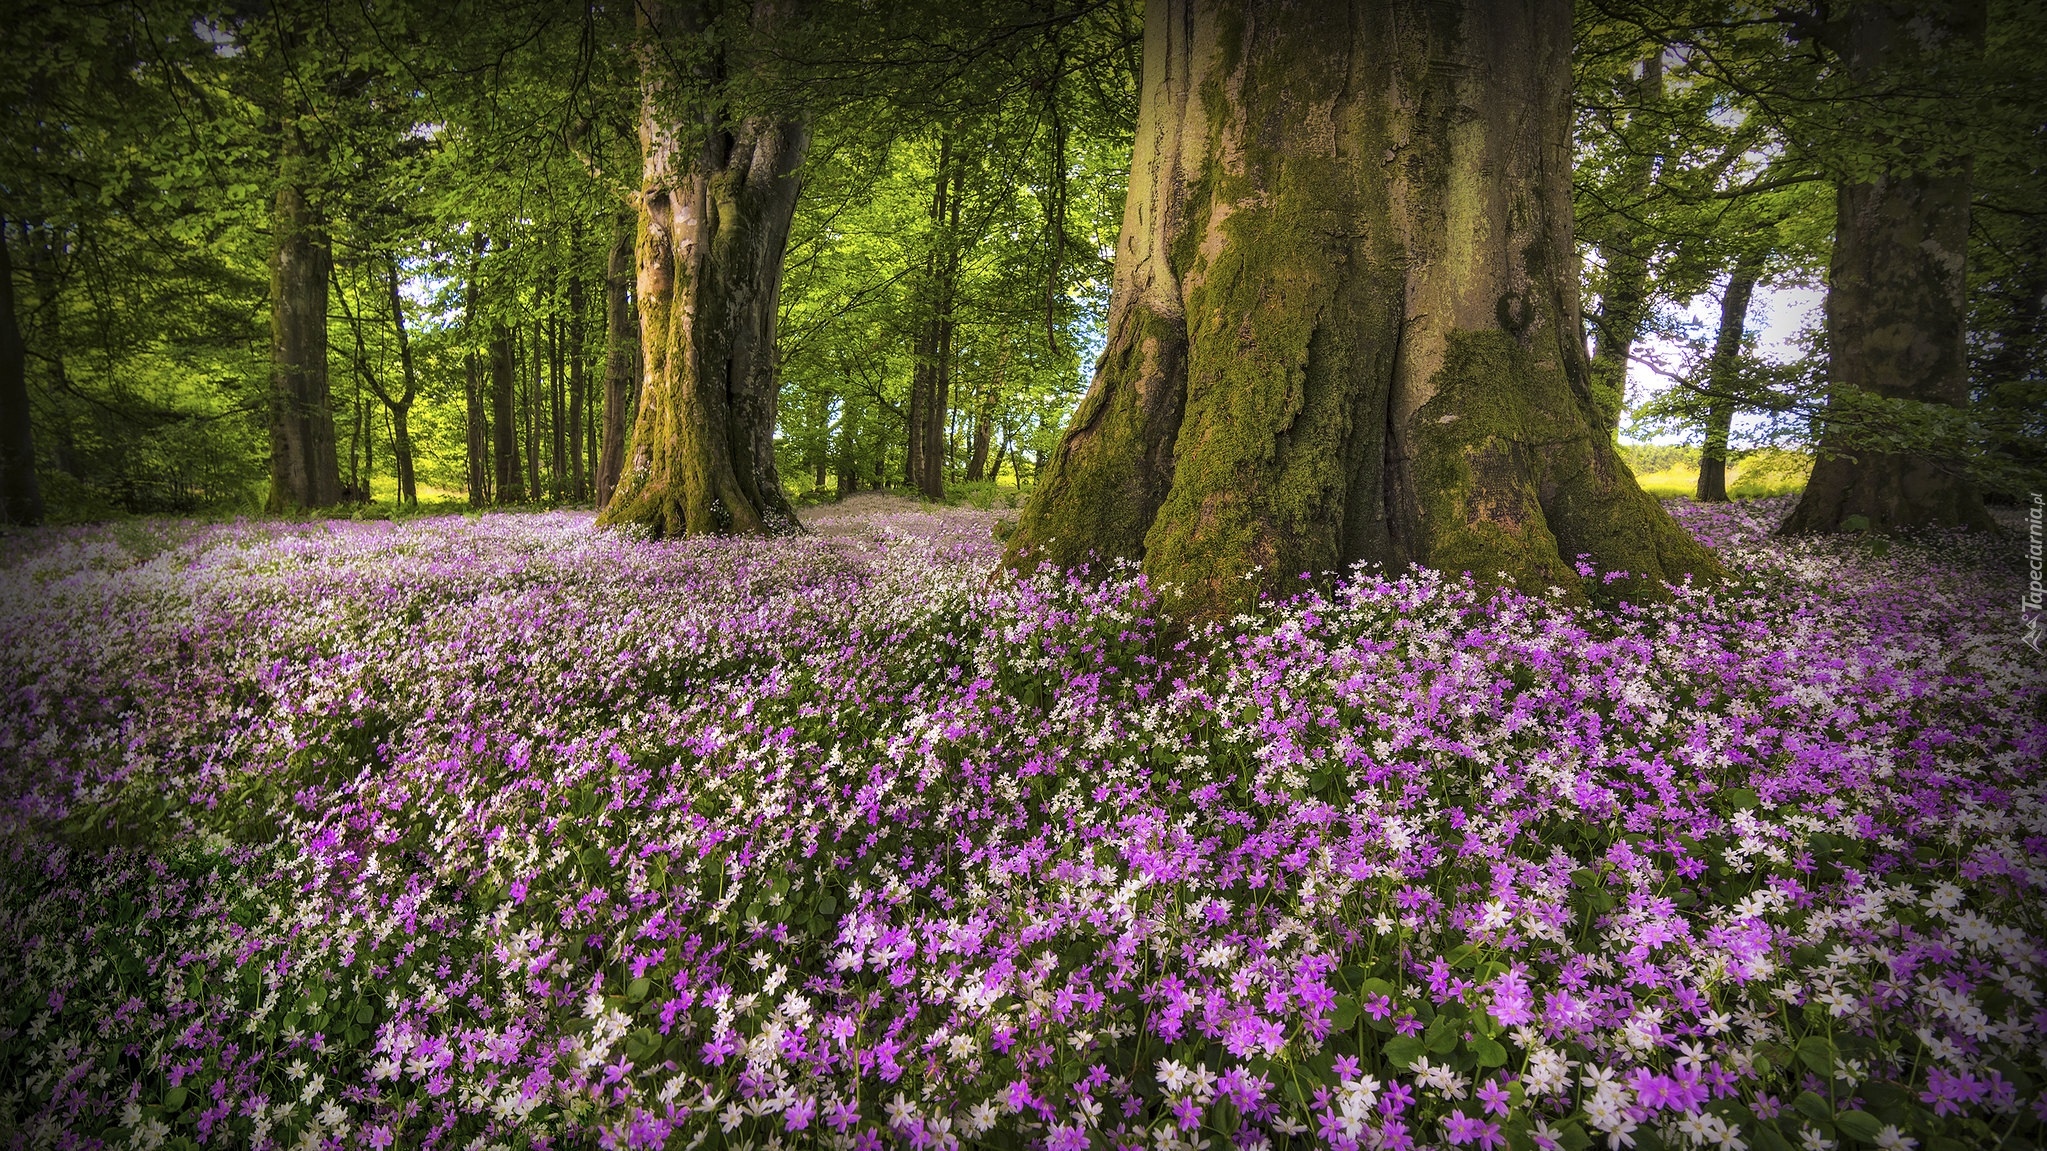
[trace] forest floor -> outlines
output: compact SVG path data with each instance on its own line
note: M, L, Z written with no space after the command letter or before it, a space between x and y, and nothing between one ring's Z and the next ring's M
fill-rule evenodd
M0 587L0 1138L10 1146L639 1147L683 1146L1332 1147L1972 1147L2038 1145L2046 1134L2047 681L2019 633L2020 541L2003 537L1774 539L1786 500L1670 507L1737 575L1652 606L1592 609L1419 572L1373 573L1192 635L1164 624L1131 571L996 580L996 514L871 495L808 510L804 537L646 542L570 511L367 522L132 522L14 536Z

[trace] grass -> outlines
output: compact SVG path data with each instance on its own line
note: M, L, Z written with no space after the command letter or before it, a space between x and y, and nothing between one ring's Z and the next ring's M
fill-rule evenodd
M1771 449L1746 454L1728 464L1727 489L1731 498L1744 499L1801 493L1812 465L1811 455ZM1699 449L1695 447L1622 444L1620 450L1644 490L1657 498L1692 497L1697 490Z

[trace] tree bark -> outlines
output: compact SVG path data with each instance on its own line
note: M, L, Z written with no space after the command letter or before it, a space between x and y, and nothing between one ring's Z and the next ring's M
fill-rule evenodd
M1709 365L1708 384L1710 395L1695 498L1708 502L1727 502L1726 467L1731 425L1737 406L1732 397L1736 386L1746 319L1752 294L1763 268L1764 252L1744 252L1731 271L1722 299L1719 325Z
M464 292L463 339L468 348L464 355L466 416L465 423L468 472L468 500L471 508L482 508L490 502L492 486L489 429L485 406L482 358L475 349L477 331L475 322L480 258L485 244L480 234L475 242L475 255L469 264Z
M509 325L499 321L494 324L490 352L495 450L495 502L500 505L523 503L526 498L519 456L519 440L515 393L517 368L514 334Z
M1649 270L1649 245L1637 232L1637 223L1619 216L1599 246L1602 262L1602 285L1593 329L1595 348L1591 369L1592 393L1609 429L1616 430L1625 405L1627 373L1633 345L1639 339L1647 317ZM1626 187L1635 201L1625 209L1632 213L1649 196L1658 152L1642 145L1629 159ZM1663 69L1661 51L1641 61L1643 73L1637 82L1637 97L1644 108L1660 103L1663 96ZM1629 136L1646 145L1648 132L1629 131Z
M929 498L943 498L947 416L953 340L952 302L960 263L956 245L963 166L955 162L951 138L942 136L930 216L933 234L926 258L923 288L927 312L914 348L905 467L907 483Z
M1140 557L1151 580L1174 587L1195 615L1228 615L1260 592L1287 596L1311 578L1362 560L1397 566L1411 561L1531 588L1586 593L1574 557L1632 574L1606 594L1657 596L1665 579L1720 573L1719 564L1634 483L1592 398L1580 324L1570 196L1569 0L1404 2L1347 8L1298 0L1225 11L1207 0L1149 0L1132 173L1117 257L1105 356L1013 537L1010 562L1079 565L1092 555Z
M413 450L407 426L409 411L417 396L417 379L413 355L405 320L396 258L389 258L386 265L387 282L395 332L400 352L403 391L398 401L390 405L394 430L394 448L397 465L401 501L416 508L418 501L414 470Z
M731 532L753 534L801 530L781 487L772 445L777 387L776 330L783 261L809 139L808 127L794 119L754 113L731 123L706 112L703 125L680 123L661 78L668 61L651 54L643 61L642 143L643 185L639 200L637 280L644 372L630 458L599 522L645 524L656 537ZM638 9L652 37L689 35L694 29L650 1ZM757 21L779 18L773 4L756 7Z
M292 181L299 157L296 132L285 130L284 181L275 196L271 271L272 341L270 404L271 486L267 507L272 511L331 507L340 501L340 482L327 365L327 294L331 253L318 211L308 200L304 188Z
M585 354L586 346L585 303L582 276L578 273L570 277L568 291L568 413L566 438L571 464L569 496L578 503L588 497L585 466L584 435L586 376Z
M17 322L11 255L7 234L10 223L0 216L0 524L29 525L40 523L44 514L35 468L31 406L26 383L26 346Z
M1949 157L1944 171L1888 172L1868 181L1841 180L1836 187L1837 220L1825 315L1829 353L1830 411L1848 391L1961 408L1968 407L1966 276L1970 181L1966 157ZM1814 468L1799 502L1781 529L1788 534L1831 532L1857 527L1880 531L1931 526L1991 528L1980 494L1958 469L1926 456L1852 449L1841 427L1824 424ZM1935 10L1863 3L1849 10L1842 43L1843 62L1857 79L1879 83L1911 70L1942 43L1981 46L1986 9L1965 0Z
M620 214L618 230L608 257L606 285L606 328L607 352L603 415L604 428L597 473L597 502L600 508L608 506L622 472L640 352L640 340L631 297L636 223L632 212Z

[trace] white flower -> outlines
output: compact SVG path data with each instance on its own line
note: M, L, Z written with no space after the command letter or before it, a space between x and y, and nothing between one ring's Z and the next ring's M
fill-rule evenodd
M135 1131L133 1137L136 1146L144 1151L151 1151L163 1145L170 1131L170 1127L159 1118L150 1118Z
M970 1137L979 1135L993 1128L1000 1116L1000 1110L989 1102L985 1100L970 1108L962 1122L962 1131Z
M1917 1140L1904 1135L1896 1125L1886 1125L1876 1136L1876 1144L1883 1151L1910 1151L1917 1146Z
M1801 1136L1801 1146L1808 1151L1830 1151L1835 1145L1834 1141L1821 1134L1816 1128L1807 1125L1802 1127Z
M388 1080L395 1079L399 1076L400 1070L399 1060L394 1057L386 1056L375 1063L371 1071L371 1079L376 1080Z

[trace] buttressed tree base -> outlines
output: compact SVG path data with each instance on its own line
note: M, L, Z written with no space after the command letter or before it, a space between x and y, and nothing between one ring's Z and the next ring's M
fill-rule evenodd
M776 333L783 262L810 133L799 119L756 113L723 120L714 108L693 108L670 92L670 55L653 50L663 39L700 34L702 14L648 2L639 6L647 48L642 55L643 99L640 131L644 160L643 188L638 197L637 282L645 376L630 450L600 523L644 523L657 537L721 533L772 534L799 528L782 490L773 450L776 391ZM755 30L789 16L786 9L764 4L755 10Z
M1301 587L1301 578L1364 562L1425 564L1537 590L1554 585L1584 595L1575 557L1632 576L1615 590L1637 597L1659 594L1663 581L1719 575L1718 563L1641 490L1615 452L1592 398L1580 320L1571 200L1569 0L1342 6L1307 0L1228 5L1202 0L1151 0L1146 15L1140 108L1103 360L1010 547L1010 563L1076 565L1093 555L1139 557L1152 580L1176 587L1194 613L1224 614L1262 592L1283 595Z

